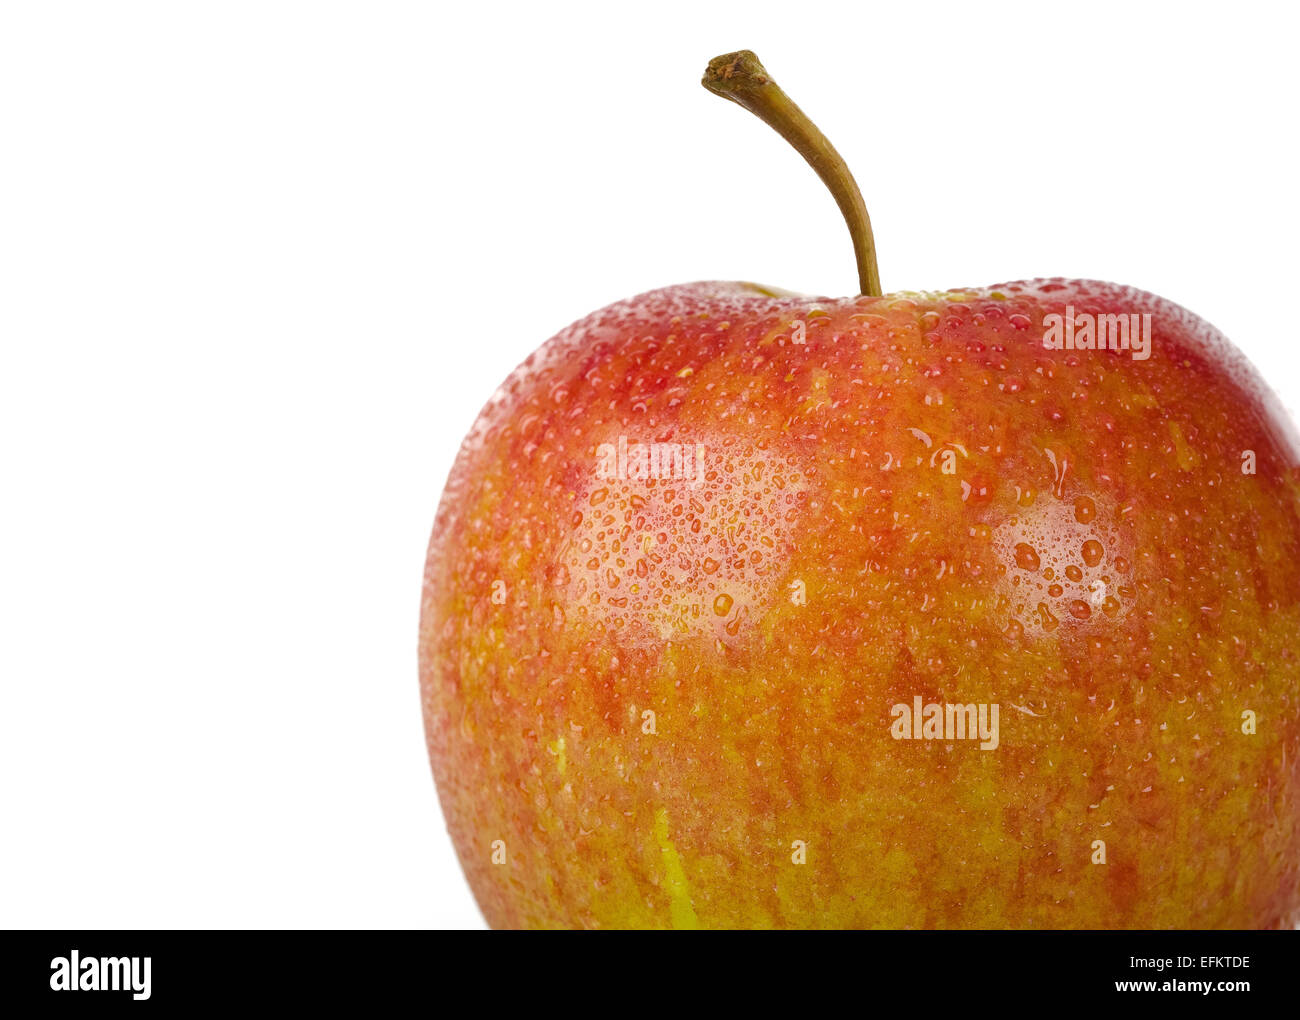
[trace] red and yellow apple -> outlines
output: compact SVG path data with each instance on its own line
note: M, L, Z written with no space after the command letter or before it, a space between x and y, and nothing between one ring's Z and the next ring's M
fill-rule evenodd
M1048 279L934 293L879 294L865 213L835 152L746 53L715 60L705 81L772 122L830 182L855 234L864 295L837 299L796 296L745 283L700 283L657 290L598 311L552 338L505 382L465 439L439 507L425 572L419 652L425 730L445 819L475 897L493 927L777 927L1182 928L1295 926L1300 907L1300 444L1269 391L1219 332L1181 307L1132 288L1088 281ZM996 740L958 732L928 706L996 710ZM1095 342L1125 324L1128 346Z

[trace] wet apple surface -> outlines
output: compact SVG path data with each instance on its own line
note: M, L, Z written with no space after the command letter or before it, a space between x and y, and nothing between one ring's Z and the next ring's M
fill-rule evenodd
M1060 278L941 293L807 299L746 284L700 283L654 291L597 312L555 336L505 382L465 440L440 504L426 566L420 633L420 680L429 750L448 828L479 905L493 927L1276 927L1300 922L1300 443L1266 387L1220 334L1183 308L1129 287ZM995 708L1000 732L984 744L962 733L962 707ZM1123 320L1135 329L1125 347L1059 332ZM923 732L920 707L959 708L937 727ZM900 740L895 707L918 707Z

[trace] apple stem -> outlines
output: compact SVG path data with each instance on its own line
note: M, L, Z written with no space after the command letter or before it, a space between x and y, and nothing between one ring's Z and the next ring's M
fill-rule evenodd
M753 52L744 50L713 58L701 80L705 88L744 107L774 129L802 155L832 193L848 226L854 246L861 294L880 297L881 291L873 236L868 214L859 189L847 165L830 142L798 106L776 85Z

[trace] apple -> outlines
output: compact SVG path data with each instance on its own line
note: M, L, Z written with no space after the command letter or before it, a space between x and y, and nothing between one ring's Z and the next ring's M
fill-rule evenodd
M1130 286L1046 278L932 293L881 294L869 223L854 181L835 151L746 50L711 62L704 84L760 115L807 157L844 210L855 246L863 294L829 300L743 283L702 282L652 291L598 311L554 336L507 379L466 437L444 491L429 547L420 620L420 682L428 748L448 830L486 921L498 928L1243 928L1295 926L1300 905L1300 443L1273 395L1223 336L1187 310Z

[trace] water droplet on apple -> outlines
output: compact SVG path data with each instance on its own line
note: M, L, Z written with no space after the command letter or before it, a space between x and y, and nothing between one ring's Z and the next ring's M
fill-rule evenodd
M1015 560L1018 566L1025 570L1036 571L1040 565L1040 559L1034 548L1026 543L1016 543L1014 551Z
M1083 543L1081 553L1084 563L1089 567L1095 567L1099 565L1104 557L1104 549L1100 542L1094 539L1089 539Z
M723 593L715 598L713 605L714 612L719 616L726 616L730 611L734 601L730 595Z

